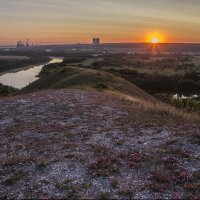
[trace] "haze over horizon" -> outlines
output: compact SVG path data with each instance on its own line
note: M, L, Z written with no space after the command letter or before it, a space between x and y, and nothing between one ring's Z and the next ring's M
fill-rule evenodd
M0 37L0 45L7 45L16 44L16 41L28 38L30 38L32 42L42 44L86 43L90 43L92 37L100 37L103 43L112 42L116 43L125 42L145 42L148 34L156 32L164 36L163 42L176 43L200 43L200 1L198 0L147 0L103 0L99 1L95 0L55 0L0 0L0 18L1 22Z

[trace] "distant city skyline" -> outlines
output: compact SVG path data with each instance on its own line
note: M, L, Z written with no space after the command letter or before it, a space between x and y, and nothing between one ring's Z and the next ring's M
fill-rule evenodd
M57 44L92 43L92 38L97 37L101 38L102 43L139 42L147 42L148 35L153 35L152 32L163 37L161 42L174 43L200 43L200 0L194 0L120 0L46 0L0 0L0 45L14 45L19 40L30 38L32 43L45 44Z

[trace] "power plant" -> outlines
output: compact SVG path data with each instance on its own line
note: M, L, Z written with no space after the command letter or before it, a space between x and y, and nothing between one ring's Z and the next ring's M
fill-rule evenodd
M26 41L21 40L17 41L17 48L19 48L26 47L26 48L30 47L30 39L26 39ZM33 44L32 45L33 47Z
M99 45L100 43L100 38L93 38L93 45Z

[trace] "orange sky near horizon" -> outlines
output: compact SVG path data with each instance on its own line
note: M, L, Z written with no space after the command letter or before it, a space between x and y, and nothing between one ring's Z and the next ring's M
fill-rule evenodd
M1 24L0 35L0 45L5 45L16 44L16 40L26 40L28 37L33 43L44 44L56 44L79 43L91 43L92 37L100 37L103 43L138 42L145 42L149 41L148 37L159 37L159 42L174 43L179 43L183 42L200 43L200 0L140 0L100 0L49 0L0 0L0 20ZM158 34L158 36L153 36L153 34Z

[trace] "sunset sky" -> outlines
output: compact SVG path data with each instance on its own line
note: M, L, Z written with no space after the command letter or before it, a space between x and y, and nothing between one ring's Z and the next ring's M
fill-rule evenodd
M148 35L154 33L162 35L164 42L200 42L200 0L0 0L0 45L10 44L14 44L19 40L30 38L32 42L42 44L75 43L90 43L92 37L100 37L103 42L145 42Z

